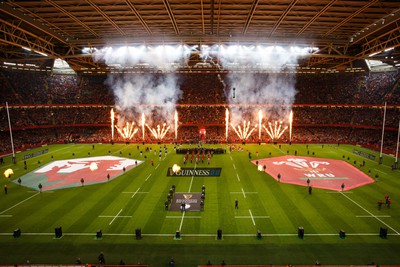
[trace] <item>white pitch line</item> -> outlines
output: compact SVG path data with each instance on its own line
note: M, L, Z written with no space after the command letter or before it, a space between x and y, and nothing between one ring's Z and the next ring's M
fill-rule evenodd
M251 218L251 216L235 216L235 219L247 219ZM267 218L266 219L270 218L270 216L253 216L253 218L265 218L263 219Z
M255 222L250 208L249 211L254 227L255 226Z
M279 234L264 234L263 232L263 236L278 237L290 237L297 236L297 233ZM135 233L103 233L103 236L135 236ZM142 233L142 236L157 237L170 237L175 235L173 234L162 234ZM23 236L54 236L54 232L52 233L25 233L24 231ZM346 233L346 236L377 236L377 233ZM64 231L63 236L93 236L93 233L65 233ZM216 234L184 234L184 236L193 237L214 237ZM224 236L233 237L251 237L256 235L252 233L250 234L224 234ZM312 234L307 234L307 236L333 236L337 237L338 233L325 233L317 234L319 233L314 234L310 233ZM0 236L10 236L10 231L5 233L0 233ZM388 232L388 236L397 236L397 234L389 234Z
M194 175L192 175L191 180L189 187L188 193L189 192L191 192L191 189L194 178ZM197 164L195 162L194 169L196 169Z
M166 218L171 219L175 219L183 217L181 216L166 216ZM187 216L184 218L201 218L201 216Z
M376 216L374 215L366 209L356 202L344 194L342 193L343 197L344 196L356 205L362 209L367 213L369 214L376 219L385 225L393 231L398 235L400 235L400 233L386 223L384 222Z
M183 213L181 219L180 225L179 227L179 231L181 231L183 223L185 216L186 211L183 211ZM192 184L194 179L194 175L192 175L191 180L189 187L188 193L189 192L191 191ZM196 169L197 164L195 162L194 169Z
M362 218L370 218L379 217L388 218L392 216L388 215L375 215L377 216L373 215L375 216L367 215L360 215L355 217Z
M188 192L192 191L191 190L192 184L194 179L194 175L193 177L192 175L189 188Z
M179 227L179 231L181 231L183 223L183 222L185 215L186 212L184 211L181 218L180 226Z
M154 168L156 169L161 165L159 164Z
M14 215L0 215L0 217L12 217Z
M230 159L233 161L232 157L230 155ZM10 164L10 166L11 166L11 165Z
M274 145L275 149L279 150L281 153L286 154L284 151L279 148L276 147L276 145Z
M108 215L100 215L97 217L102 218L113 218L116 216ZM133 216L118 216L118 218L130 218Z
M132 198L137 194L140 189L140 186L136 191L131 197Z
M237 179L240 183L240 178L238 174L236 174L237 175Z
M236 167L234 163L233 166L236 171Z
M150 178L152 174L149 174L147 178L144 180L146 181Z
M242 187L242 192L245 199L246 197L246 195L243 188Z
M376 171L384 174L387 175L387 173L379 170L375 168L373 169L376 170Z
M9 208L1 212L0 211L0 215L8 211L21 204L40 194L40 192L37 192L37 193L31 196L26 199L21 201Z
M113 222L118 216L122 211L124 209L121 209L118 213L109 224L110 226Z
M244 192L247 194L258 194L258 192ZM230 194L242 194L242 192L230 192Z

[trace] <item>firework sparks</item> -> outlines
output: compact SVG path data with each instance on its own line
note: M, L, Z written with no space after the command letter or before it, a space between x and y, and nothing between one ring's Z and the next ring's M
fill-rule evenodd
M269 122L268 123L268 129L264 124L263 127L267 133L270 137L271 139L275 140L279 139L286 130L288 128L287 126L283 128L282 127L282 121L278 123L278 121L274 121L273 123Z
M162 126L162 127L159 125L158 124L156 128L151 128L147 123L146 126L150 131L154 137L158 140L162 140L163 139L170 128L170 126L166 126L166 124L165 122Z
M232 123L231 126L237 135L241 140L247 140L255 129L256 129L257 125L256 125L252 128L251 129L250 121L243 121L243 129L240 125L240 123L236 128Z
M126 140L131 140L138 131L138 129L136 128L134 128L135 123L133 121L132 123L126 122L126 123L125 127L121 128L117 126L115 126L117 130L117 131L120 135L122 137Z
M142 139L144 142L145 138L145 124L146 126L145 121L145 116L143 112L142 115Z

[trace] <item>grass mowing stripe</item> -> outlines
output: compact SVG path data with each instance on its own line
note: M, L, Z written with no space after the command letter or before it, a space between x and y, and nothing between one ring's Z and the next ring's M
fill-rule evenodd
M270 151L276 156L281 155L271 144L246 145L243 151L225 155L214 155L209 167L222 167L221 177L194 177L191 190L200 189L202 184L206 185L207 191L206 206L200 218L189 219L190 212L185 215L182 235L184 247L175 245L173 238L182 213L165 211L164 204L167 191L173 183L182 192L189 186L190 178L165 176L167 166L182 160L180 156L172 153L162 161L156 172L149 162L152 154L138 148L137 153L130 145L123 154L132 153L133 158L138 157L139 149L148 155L146 162L116 179L100 185L54 191L54 194L43 194L5 214L13 214L13 218L0 218L0 227L5 234L1 234L0 245L2 252L0 263L13 264L28 258L33 262L66 264L77 256L83 256L85 261L95 260L99 251L105 251L109 265L116 263L122 258L129 263L145 262L153 266L163 266L171 256L188 267L194 267L209 260L219 263L222 255L229 264L252 265L270 263L282 265L287 263L288 259L295 264L312 265L316 258L325 264L361 264L374 261L383 264L395 264L399 262L400 256L393 250L399 243L398 235L389 229L388 239L380 239L378 228L382 223L375 219L356 217L364 212L344 198L317 188L310 197L305 188L286 184L279 184L266 173L258 172L247 156L247 150L255 155L258 150L262 156L256 159L271 158ZM396 197L400 182L397 178L399 171L389 171L387 166L379 166L366 160L368 165L360 169L372 177L379 173L379 181L345 194L376 215L391 215L389 219L383 219L395 229L400 229ZM69 156L74 151L76 156L85 155L89 152L93 155L101 155L120 147L104 144L96 146L92 153L91 145L78 146L68 146L71 150L68 155L53 155L56 159ZM18 184L10 184L10 193L4 198L0 195L0 210L4 210L31 195L18 189ZM341 159L343 154L359 161L363 159L346 153L338 152L336 157L328 148L315 145L309 147L320 157ZM132 215L132 219L116 219L111 227L107 227L111 219L98 219L99 212L115 215L122 207L124 215ZM22 242L12 241L12 231L17 227L29 233L49 233L48 236L24 236ZM393 208L378 211L376 202L387 193L393 197ZM291 155L296 148L298 155L308 155L304 145L282 145L282 151L290 150ZM232 204L235 197L243 194L243 190L247 198L236 213ZM54 242L53 226L62 226L65 237ZM140 227L145 238L141 241L135 241L134 227ZM93 241L96 229L102 229L106 238L101 241ZM306 230L304 241L297 238L297 226L303 226ZM219 226L224 232L224 240L216 241L216 230ZM271 236L260 240L256 239L256 228L260 229L264 236ZM338 239L338 229L346 229L346 239ZM270 222L259 220L256 215L271 215ZM149 194L137 194L132 201L130 197L139 188ZM22 172L23 162L19 162L15 177ZM42 163L50 161L50 154L40 159ZM245 220L235 219L235 215L247 215ZM257 227L252 224L248 209L250 209ZM241 177L240 184L232 177L236 174ZM167 219L166 215L178 215L176 219ZM378 172L374 168L388 173L386 175ZM129 195L120 194L124 191L130 191ZM286 194L278 195L282 189ZM343 148L349 151L355 147ZM144 182L147 177L151 177L148 182ZM301 213L306 220L296 214ZM46 251L43 255L37 251ZM256 195L249 195L251 190ZM389 164L389 159L383 162ZM158 146L149 144L153 148ZM293 204L286 204L288 200Z
M341 194L344 196L349 200L366 212L376 219L389 228L393 231L398 235L400 235L400 233L393 228L389 225L381 220L376 216L374 215L359 204L344 194Z
M37 193L31 196L26 199L21 201L7 209L1 212L0 211L0 215L8 211L21 204L40 194L40 192L37 192Z

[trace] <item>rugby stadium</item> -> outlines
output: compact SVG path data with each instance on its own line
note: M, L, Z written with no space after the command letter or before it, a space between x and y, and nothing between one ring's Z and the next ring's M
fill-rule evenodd
M400 266L400 213L399 206L400 172L398 164L400 129L400 6L397 0L342 1L336 0L238 0L234 1L214 0L187 1L173 0L46 0L40 1L0 0L0 139L0 187L0 266L134 266L138 267L257 266Z

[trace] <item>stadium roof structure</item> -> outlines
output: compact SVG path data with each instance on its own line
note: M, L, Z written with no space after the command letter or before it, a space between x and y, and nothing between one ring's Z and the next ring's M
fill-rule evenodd
M19 0L1 0L0 5L0 61L39 65L43 66L56 59L63 59L76 71L91 69L106 70L106 65L101 62L94 62L91 53L95 49L108 46L161 45L177 45L182 44L190 46L235 45L255 45L315 47L299 64L303 67L322 67L328 69L344 69L358 67L367 68L364 59L378 60L398 68L400 60L400 10L398 0L232 0L56 0L29 1ZM194 67L200 61L199 51L194 50L185 67Z

